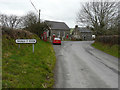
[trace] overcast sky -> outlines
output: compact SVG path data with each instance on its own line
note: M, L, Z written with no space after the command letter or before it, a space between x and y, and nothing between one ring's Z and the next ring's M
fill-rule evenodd
M31 0L34 4L37 9L41 9L41 19L46 20L61 21L65 22L70 28L73 28L76 24L76 14L80 8L82 2L81 1L81 0ZM30 0L0 0L0 13L9 14L7 15L13 14L21 16L26 14L29 11L35 11L33 12L37 13L36 11L30 2ZM83 0L85 2L88 0Z
M74 28L77 23L76 22L76 14L80 9L82 3L89 1L93 1L93 0L31 0L35 6L37 10L41 9L41 19L45 20L60 21L65 22L70 28ZM20 16L25 15L28 11L32 11L38 14L30 2L30 0L0 0L0 13L7 14L9 15L14 14ZM99 0L95 0L94 1L98 1ZM112 0L107 0L110 1Z

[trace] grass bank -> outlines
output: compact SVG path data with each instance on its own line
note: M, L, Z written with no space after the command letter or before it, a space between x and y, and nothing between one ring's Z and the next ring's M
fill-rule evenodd
M98 42L96 42L92 44L92 46L104 52L113 56L118 57L120 58L119 54L120 52L119 50L120 46L118 45L114 45L110 46L109 44L105 44Z
M54 77L53 71L55 64L56 60L54 51L52 46L51 43L47 42L45 42L41 40L35 35L30 34L30 37L22 37L23 38L32 38L37 39L37 43L35 45L35 51L33 54L32 49L32 44L21 44L19 49L18 47L18 44L15 43L15 38L12 37L7 34L3 34L2 39L3 37L2 48L2 81L3 79L2 84L3 82L2 87L5 88L50 88L52 87L54 83L54 80L53 75ZM21 37L17 36L20 38L22 38Z

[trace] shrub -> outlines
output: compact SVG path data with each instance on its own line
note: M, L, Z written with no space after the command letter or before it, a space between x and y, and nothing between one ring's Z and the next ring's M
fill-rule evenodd
M2 30L2 34L8 36L6 37L15 39L22 38L20 39L24 38L33 38L33 35L35 34L28 32L30 31L22 30L15 30L8 28L3 28Z
M111 35L107 36L98 36L96 39L97 42L101 42L105 44L109 44L112 45L116 44L120 44L120 36L116 35Z

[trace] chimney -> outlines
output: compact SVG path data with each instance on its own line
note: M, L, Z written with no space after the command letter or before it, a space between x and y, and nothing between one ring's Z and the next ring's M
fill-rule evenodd
M78 28L78 25L75 25L75 28Z

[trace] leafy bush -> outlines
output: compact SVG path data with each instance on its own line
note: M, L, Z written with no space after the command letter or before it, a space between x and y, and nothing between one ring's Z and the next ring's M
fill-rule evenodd
M28 27L25 29L27 30L33 33L34 33L40 37L41 37L41 33L42 35L44 31L48 29L48 27L43 21L42 23L38 23L32 24Z
M101 42L105 44L115 45L116 44L120 44L120 36L116 35L110 35L108 36L98 36L96 39L96 41Z
M33 38L33 34L34 36L35 34L28 32L30 31L22 30L15 30L8 28L2 28L2 34L7 36L7 38L11 38L15 39L22 38Z

